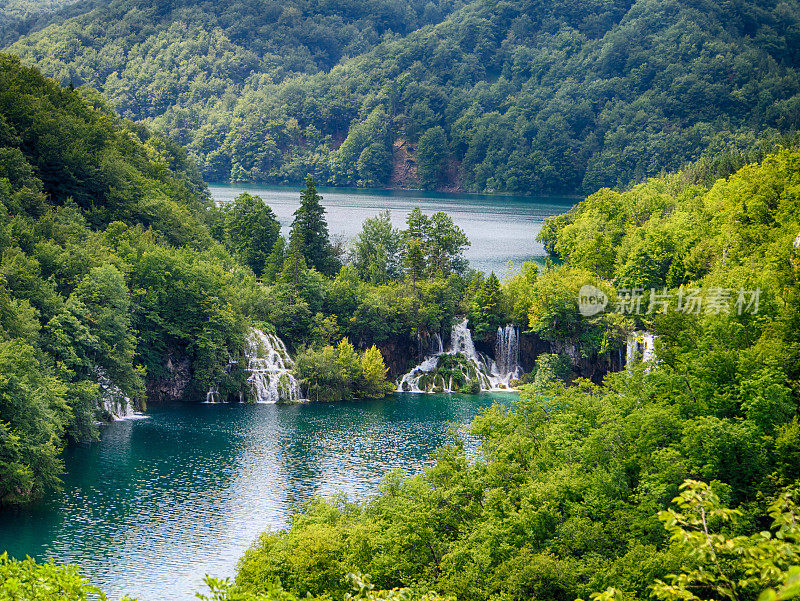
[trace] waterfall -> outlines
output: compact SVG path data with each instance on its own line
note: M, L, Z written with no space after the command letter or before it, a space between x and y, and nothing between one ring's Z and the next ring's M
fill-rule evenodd
M651 365L644 371L649 371L650 368L658 362L655 350L655 342L656 336L649 332L633 332L628 337L626 351L626 368L639 363Z
M216 384L212 384L209 388L208 392L206 394L206 403L214 403L219 402L219 393L218 388Z
M99 366L94 366L95 375L100 386L100 392L99 407L112 421L120 421L125 419L129 419L142 415L134 411L133 403L113 381L108 376L104 369Z
M266 333L258 329L252 329L246 338L245 357L247 363L246 370L249 375L247 379L250 386L250 391L256 403L277 403L281 401L296 401L300 399L300 391L299 386L291 371L294 364L282 340L274 334ZM209 392L212 400L216 391L212 388Z
M519 338L519 330L512 324L508 324L504 327L498 327L496 343L495 344L495 368L491 371L507 386L510 380L519 377L522 372L520 361Z
M429 355L438 355L444 353L443 341L439 333L435 332L431 337Z
M504 328L499 328L494 360L483 354L476 351L466 318L452 326L450 341L446 352L438 335L434 335L438 342L432 341L430 354L426 359L401 378L397 388L398 392L430 392L437 387L446 392L456 391L460 388L453 380L453 369L457 370L456 377L460 373L465 381L478 383L481 390L506 389L510 380L519 376L522 370L519 365L519 332L510 324ZM441 365L443 357L448 355L459 355L464 358L454 367L449 363L446 368Z

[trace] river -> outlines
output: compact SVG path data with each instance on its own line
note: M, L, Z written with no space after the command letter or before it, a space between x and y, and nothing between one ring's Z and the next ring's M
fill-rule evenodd
M319 189L323 198L330 234L349 240L358 234L364 220L375 215L384 209L389 209L395 227L404 228L406 215L417 205L427 215L439 210L447 212L465 232L472 244L464 253L472 267L487 273L491 271L502 277L508 270L508 262L518 265L525 261L543 262L546 254L542 245L536 239L545 218L565 212L580 200L573 197L534 197L422 192L403 190ZM281 224L284 235L288 235L293 213L299 205L300 187L266 186L235 184L209 185L213 198L220 203L230 202L243 191L259 196L272 208Z
M353 499L365 499L375 492L385 473L396 468L413 474L431 462L430 453L448 441L448 422L468 423L477 413L494 402L511 403L517 396L511 393L486 393L476 396L393 394L382 400L329 404L306 404L291 406L228 404L189 404L151 407L147 418L116 422L103 427L101 441L67 449L63 490L28 508L0 514L0 546L13 556L80 564L91 581L115 599L127 594L144 601L190 601L203 587L203 575L233 576L237 560L260 532L285 526L293 506L317 495L328 496L341 491ZM468 449L475 450L475 441L468 440Z

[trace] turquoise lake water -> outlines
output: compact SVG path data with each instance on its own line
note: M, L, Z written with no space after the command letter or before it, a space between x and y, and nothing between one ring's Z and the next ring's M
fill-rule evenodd
M466 233L472 244L464 253L472 267L487 273L493 270L499 277L506 273L509 261L516 265L526 261L543 262L546 254L542 245L536 239L545 218L565 212L580 200L573 197L539 197L436 193L408 191L337 189L320 189L331 235L349 240L358 234L364 220L375 215L384 209L389 209L395 227L404 228L406 215L417 205L426 215L438 211L446 211ZM300 188L296 187L226 184L209 186L213 198L219 203L230 202L243 191L258 195L272 208L287 235L294 211L299 205Z
M448 441L448 423L468 423L479 412L496 401L509 405L518 397L512 393L486 393L474 396L394 394L382 400L333 404L267 405L191 404L151 408L148 417L105 425L100 442L67 449L63 491L28 509L0 514L0 547L14 556L80 564L91 580L115 599L127 594L144 601L189 601L202 588L203 575L232 576L238 559L261 531L284 527L294 505L318 495L329 496L340 491L355 499L368 499L387 472L397 468L413 474L431 463L430 453ZM468 439L468 449L475 450L476 442Z

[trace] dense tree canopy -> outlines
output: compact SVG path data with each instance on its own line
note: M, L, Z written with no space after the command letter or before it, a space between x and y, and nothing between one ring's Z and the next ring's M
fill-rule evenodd
M434 466L411 478L391 473L373 499L361 504L342 499L314 500L294 516L288 530L263 534L241 561L235 585L253 596L263 592L264 583L279 579L293 594L344 596L349 572L368 572L378 588L409 587L475 601L493 599L632 600L656 597L664 601L711 599L754 600L767 588L764 599L796 598L800 581L796 508L798 483L800 340L799 148L781 150L709 187L694 184L691 174L701 166L648 181L623 193L601 190L543 229L543 239L564 262L540 271L528 265L501 284L494 277L470 279L461 300L470 299L474 323L489 326L509 319L535 332L557 352L538 354L536 367L513 407L495 406L474 421L469 431L481 441L478 455L469 455L460 439L436 452ZM575 377L587 357L609 356L634 332L654 334L656 360L637 366L635 356L623 372L606 374L601 384ZM607 312L587 317L578 310L578 291L584 283L599 287L610 298ZM696 311L677 304L692 289L705 299ZM640 312L629 311L624 290L641 290ZM408 231L419 234L425 221L412 213Z
M165 1L117 0L107 5L76 4L74 18L53 17L53 24L17 40L10 49L65 84L87 85L101 90L124 117L143 120L175 138L195 155L206 179L300 183L310 172L319 183L368 186L447 186L476 191L591 192L603 186L624 186L705 156L722 176L747 163L746 153L757 140L800 127L800 7L796 0L753 2L593 0L589 2L522 0L498 3L493 0L408 2L282 3L239 0L219 11L212 5Z

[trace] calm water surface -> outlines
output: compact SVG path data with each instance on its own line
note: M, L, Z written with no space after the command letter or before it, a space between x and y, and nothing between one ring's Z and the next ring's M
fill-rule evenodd
M556 197L534 197L432 193L408 191L363 190L336 188L332 189L320 189L331 235L350 239L360 232L363 221L385 209L389 209L394 226L405 228L405 218L415 205L428 215L439 210L447 212L466 233L472 244L465 254L472 267L487 272L494 271L499 275L505 274L510 260L517 266L524 261L542 262L546 254L542 245L535 240L546 217L565 212L580 199ZM258 195L273 209L287 236L295 209L299 206L300 188L284 186L230 185L209 185L212 196L218 202L230 202L243 191Z
M487 393L475 396L395 394L383 400L356 403L312 404L294 406L198 404L152 408L149 418L113 423L104 428L100 442L67 450L63 491L24 511L0 514L0 547L14 556L81 564L91 581L115 598L128 594L144 601L189 600L203 588L202 575L232 576L238 559L260 531L284 527L293 505L317 495L327 496L339 491L359 500L371 495L387 471L400 468L412 474L431 462L429 453L448 441L448 422L468 423L480 410L498 401L508 405L517 397L510 393Z

